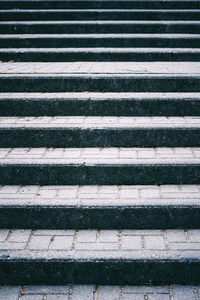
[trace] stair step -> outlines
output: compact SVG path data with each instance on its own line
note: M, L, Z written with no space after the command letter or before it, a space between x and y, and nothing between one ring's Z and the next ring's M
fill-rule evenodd
M183 285L140 285L122 286L85 285L80 285L48 286L39 285L21 286L4 286L0 287L0 295L4 300L8 294L13 299L18 299L18 295L23 291L25 296L22 298L26 298L30 297L33 300L38 300L39 297L49 297L46 299L69 299L66 297L71 297L71 300L84 299L96 299L100 300L109 299L121 299L125 300L140 299L144 299L148 297L152 300L152 299L156 299L169 300L172 294L177 299L182 299L182 297L189 297L186 299L195 299L196 294L197 290L199 293L199 287L194 286L190 285L185 286Z
M129 284L161 284L165 283L198 284L200 277L199 267L200 263L199 251L200 241L199 236L200 230L124 230L120 231L116 230L109 231L105 230L83 230L78 231L72 230L38 230L34 231L28 230L23 231L17 230L4 230L0 232L3 240L0 244L0 264L2 275L0 279L1 284L23 285L32 284L114 284L118 285Z
M65 20L63 21L70 20L150 20L200 20L200 9L194 10L191 9L187 10L180 10L176 9L172 10L156 9L155 10L147 9L111 9L64 9L26 9L22 10L14 9L9 10L0 10L0 21L31 21L60 20L58 21Z
M47 63L4 63L0 64L0 88L1 92L83 92L87 91L96 92L200 92L200 80L199 73L200 67L199 62L148 62L144 63L140 62L89 62L55 63Z
M45 0L1 0L1 8L4 9L65 9L63 8L72 9L115 9L119 8L128 9L200 9L200 0L164 0L166 1L160 0L122 0L103 0L105 1L99 0L84 0L86 1L81 0L77 1L78 0L61 0L57 1Z
M186 48L200 48L200 34L102 34L96 33L98 34L16 34L0 34L0 48L12 48L16 47L21 48L44 48L46 47L55 48L55 44L57 48L77 47L79 48L86 47L126 47L144 47L148 48L149 47Z
M122 184L126 185L137 184L200 184L200 148L55 148L1 148L0 171L0 184L35 185L36 184L45 185L93 185L102 184L117 185Z
M71 116L152 116L200 116L200 93L94 93L89 93L0 93L0 116Z
M200 117L174 117L169 118L163 117L142 117L133 118L127 117L36 117L30 117L24 118L16 117L10 118L2 117L0 120L0 143L1 147L163 147L200 147Z
M47 34L56 33L98 33L185 33L200 34L200 21L9 21L7 22L0 22L0 34L18 34L49 33Z
M13 60L16 62L32 62L36 61L47 62L58 62L65 61L63 62L86 61L100 61L104 62L109 61L142 61L140 62L149 61L200 61L200 48L163 48L165 49L159 48L49 48L12 48L8 49L3 47L0 51L0 61L8 61Z
M200 185L182 185L140 186L134 185L132 186L4 186L0 187L0 228L49 229L154 229L172 229L199 228L200 216Z
M98 92L200 92L200 74L176 74L162 74L119 74L90 74L92 75L84 74L58 74L30 74L0 74L0 88L1 92L83 92L87 91Z

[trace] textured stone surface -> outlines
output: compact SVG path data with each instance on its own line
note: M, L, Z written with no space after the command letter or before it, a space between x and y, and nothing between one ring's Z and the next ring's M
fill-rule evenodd
M83 285L66 285L64 286L11 286L1 287L0 292L0 296L7 300L24 300L28 299L39 300L37 299L46 300L50 300L60 299L65 300L90 299L107 300L105 299L114 300L121 300L134 299L151 300L156 299L169 300L173 299L177 300L182 299L193 300L198 300L199 298L198 289L200 288L197 286L180 286L182 285L156 286L152 285L146 286L105 286ZM20 295L22 290L25 295Z

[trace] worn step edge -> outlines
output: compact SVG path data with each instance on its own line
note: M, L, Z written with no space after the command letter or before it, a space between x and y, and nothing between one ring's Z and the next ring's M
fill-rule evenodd
M200 116L200 93L94 93L89 93L0 93L0 116L83 116L166 116Z
M70 92L74 91L79 92L89 91L94 92L200 92L200 75L198 74L154 74L100 74L93 74L89 75L85 74L40 74L0 74L0 88L1 92Z
M0 48L0 61L8 61L13 60L16 62L35 62L39 61L44 62L79 61L135 61L176 61L200 61L200 48L163 48L165 49L159 48L49 48Z

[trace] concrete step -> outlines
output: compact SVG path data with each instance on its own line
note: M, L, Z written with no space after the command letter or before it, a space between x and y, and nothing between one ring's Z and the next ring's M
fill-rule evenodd
M0 280L1 284L23 285L34 284L61 284L113 284L117 285L140 284L161 284L165 283L198 284L200 277L199 265L200 265L199 251L200 241L199 237L200 233L199 230L126 230L119 231L115 230L110 231L104 230L83 230L78 231L72 230L38 230L34 231L28 230L23 231L17 230L1 230L0 257L1 276Z
M160 0L122 0L83 0L78 1L74 0L61 0L57 1L47 0L30 0L32 1L26 0L1 0L1 8L4 9L66 9L111 9L169 9L200 9L200 0L164 0L166 1Z
M101 47L115 47L119 48L138 47L149 48L147 47L168 48L200 48L200 34L16 34L0 34L0 48L46 48L44 47L53 48L64 48Z
M200 148L55 148L1 148L0 155L0 184L23 185L97 185L111 185L154 184L200 184Z
M171 10L161 9L163 10L157 9L152 10L150 9L146 10L140 9L67 9L20 9L22 10L14 9L9 10L0 10L0 20L3 21L48 21L59 20L57 21L65 20L63 21L72 20L189 20L200 20L200 10L198 9L194 10L190 9L185 10L185 9L180 10L176 9Z
M163 117L137 117L133 118L129 117L26 117L28 118L15 117L11 118L3 116L0 120L0 143L1 147L87 147L175 147L200 147L200 117L173 117L169 118Z
M68 299L72 300L83 299L93 299L94 296L99 300L103 300L108 299L113 300L120 299L124 300L137 299L156 299L170 300L171 296L178 300L180 300L184 297L188 297L187 300L192 299L199 293L199 285L198 287L190 285L185 286L183 285L142 285L120 286L87 285L83 285L45 286L41 285L35 286L36 285L24 286L4 286L0 287L0 296L4 299L9 296L13 298L10 299L19 300L20 298L19 294L24 293L24 297L21 299L30 297L32 300L36 300L41 299L38 297L47 297L47 299Z
M0 93L0 116L71 116L152 116L200 116L200 93L94 93L89 93Z
M67 62L57 63L53 62L49 63L0 63L0 88L1 92L89 92L162 92L200 92L200 62L194 62L114 62Z
M200 48L167 48L161 49L163 48L49 48L12 48L8 49L3 47L0 51L0 61L8 61L13 60L16 62L58 62L93 61L91 62L100 61L104 62L109 61L139 61L143 62L146 61L190 61L200 61Z
M199 228L200 216L200 185L151 185L143 186L134 185L132 186L0 186L0 229L10 228L29 229L164 229L172 229Z
M59 73L55 74L19 74L0 74L0 88L1 92L83 92L87 91L96 92L200 92L200 74L176 74L178 75L172 74L132 74L90 74L92 75L84 74L63 74Z
M7 22L0 22L0 34L40 34L44 33L48 34L75 33L141 33L185 33L200 34L200 21L9 21Z

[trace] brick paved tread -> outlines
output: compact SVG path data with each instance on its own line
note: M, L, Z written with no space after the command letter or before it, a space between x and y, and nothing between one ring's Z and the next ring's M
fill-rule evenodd
M0 191L0 228L61 229L86 229L90 228L101 229L121 229L152 228L156 229L169 228L199 228L199 223L200 207L199 203L200 197L200 186L196 185L177 185L145 186L137 186L132 186L33 186L1 186Z
M49 284L55 282L58 284L65 284L74 282L87 284L91 282L101 284L122 284L154 283L175 282L173 283L187 282L191 284L195 284L199 282L199 266L200 262L199 255L199 230L125 230L120 231L114 230L110 231L82 230L78 231L70 230L40 230L36 231L26 230L1 230L0 257L0 264L3 275L0 280L1 284L19 284L20 281L26 284Z
M151 300L156 299L169 300L173 299L178 300L199 300L199 286L195 286L171 285L152 285L144 286L140 285L136 286L111 286L79 285L66 285L64 286L2 286L0 290L0 296L7 300L45 300L51 300L55 299L70 300L77 300L81 299L86 300L86 299L91 300L95 299L102 300L108 299L113 300L128 300L132 299L141 300ZM24 296L20 295L23 290Z
M50 185L54 184L58 185L67 184L73 185L80 184L86 185L90 184L94 185L99 184L196 184L200 183L200 161L199 156L200 148L109 148L59 148L55 149L37 148L1 148L0 171L0 184L33 184Z

